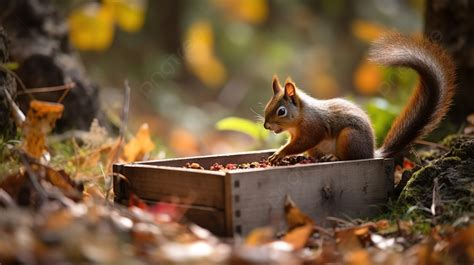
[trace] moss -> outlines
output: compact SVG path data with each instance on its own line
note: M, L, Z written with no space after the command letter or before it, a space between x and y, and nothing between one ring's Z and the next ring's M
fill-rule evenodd
M439 194L442 211L438 217L439 221L451 221L466 213L474 210L473 194L474 172L474 137L464 136L449 136L442 143L451 148L448 152L420 169L414 172L411 178L406 185L396 203L397 212L401 209L407 210L410 206L416 205L430 210L432 202L434 179L437 178Z

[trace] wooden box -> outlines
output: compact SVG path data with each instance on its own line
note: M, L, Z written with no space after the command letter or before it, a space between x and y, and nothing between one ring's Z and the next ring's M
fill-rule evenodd
M172 197L192 198L192 205L174 205L188 208L185 218L221 236L245 235L254 228L269 225L275 225L280 229L284 228L283 206L286 194L290 195L300 209L308 214L320 225L326 225L326 217L332 216L336 217L365 218L379 214L380 205L386 203L393 188L393 159L374 159L320 163L259 169L249 169L226 172L182 168L188 162L196 162L206 168L217 162L221 164L258 161L272 153L272 151L252 152L224 155L216 155L152 161L114 165L114 172L125 176L125 178L114 177L114 190L117 202L127 203L131 192L148 202L163 202Z

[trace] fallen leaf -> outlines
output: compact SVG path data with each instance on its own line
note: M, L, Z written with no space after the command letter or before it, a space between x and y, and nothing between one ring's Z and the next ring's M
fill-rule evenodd
M128 207L136 207L140 209L145 210L145 211L149 209L149 207L144 201L134 194L132 194L134 193L130 194L129 202L128 203Z
M300 210L293 201L289 195L287 195L286 198L284 207L285 213L286 222L288 227L288 231L290 231L295 228L297 227L304 226L309 224L312 226L315 224L313 220L307 215Z
M70 196L71 195L77 195L79 191L75 184L69 176L64 170L56 170L52 168L44 166L43 166L46 170L46 177L49 182L63 191L66 195Z
M313 224L309 223L308 223L303 226L297 227L287 233L282 239L284 241L292 245L295 250L299 250L305 247L306 244L308 240L313 233L314 228Z
M140 126L134 138L131 139L124 147L123 158L124 156L125 161L130 162L142 160L146 154L147 154L155 148L155 145L151 139L148 124L145 123Z
M353 265L364 265L371 264L370 256L367 250L363 249L359 249L359 250L352 251L347 253L344 257L344 264Z
M256 228L251 231L247 236L245 240L245 244L249 246L257 246L265 244L270 242L274 240L274 232L273 228L269 227L259 227L261 228Z
M23 127L24 138L23 145L23 149L31 156L38 159L42 156L46 148L45 141L46 143L46 136L54 127L57 119L61 117L64 107L62 104L40 101L36 100L32 100L27 114L26 120Z

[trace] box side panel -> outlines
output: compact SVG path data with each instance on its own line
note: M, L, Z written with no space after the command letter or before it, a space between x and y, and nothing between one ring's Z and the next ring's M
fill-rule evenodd
M176 199L199 206L211 207L219 209L224 209L225 204L224 195L224 175L209 174L195 170L175 170L167 168L161 168L136 165L123 165L121 169L121 174L127 179L120 181L122 185L126 185L125 189L122 187L120 191L125 194L120 195L121 198L128 198L128 194L132 192L142 199L154 201L175 201Z
M283 206L286 194L290 195L300 209L311 216L318 224L323 226L328 224L326 217L332 216L346 218L364 218L376 215L379 211L378 206L387 202L388 196L393 188L393 180L388 176L394 173L383 159L373 159L375 160L354 161L343 163L329 163L312 167L296 167L273 170L267 170L236 174L232 175L233 224L235 233L245 235L254 228L269 225L277 225L280 230L285 227Z
M182 212L184 221L189 221L202 227L210 231L215 235L224 237L229 235L226 232L226 227L225 222L224 211L208 207L200 207L189 205L176 204L170 203L166 203L168 210L171 207L175 207L177 212ZM155 205L157 203L155 201L143 200L147 203L151 205ZM127 204L129 201L124 199L116 202L123 204Z
M266 158L273 153L273 151L265 150L263 151L249 152L233 154L216 155L204 156L187 158L167 159L163 160L140 162L139 164L162 166L183 167L187 162L191 163L193 162L198 163L202 166L207 169L215 163L225 164L232 163L247 163L255 161L259 161L263 158Z

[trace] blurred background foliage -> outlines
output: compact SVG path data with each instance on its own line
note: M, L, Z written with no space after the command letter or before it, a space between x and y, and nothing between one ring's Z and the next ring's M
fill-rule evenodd
M168 150L170 155L177 156L240 151L251 149L277 147L285 139L265 132L256 114L263 114L263 107L271 95L271 77L275 73L283 79L290 75L300 88L318 98L347 97L365 108L373 121L378 142L382 140L393 119L401 109L416 82L416 75L409 70L381 68L368 62L365 56L370 42L386 30L394 30L413 35L421 33L424 0L322 0L318 1L306 0L285 1L281 0L208 0L198 1L184 0L162 1L130 0L112 0L94 1L74 0L70 1L57 1L69 18L70 40L80 52L90 75L102 86L101 96L104 111L112 121L116 120L122 104L123 80L128 79L132 88L130 119L130 130L134 131L146 121L159 147Z

